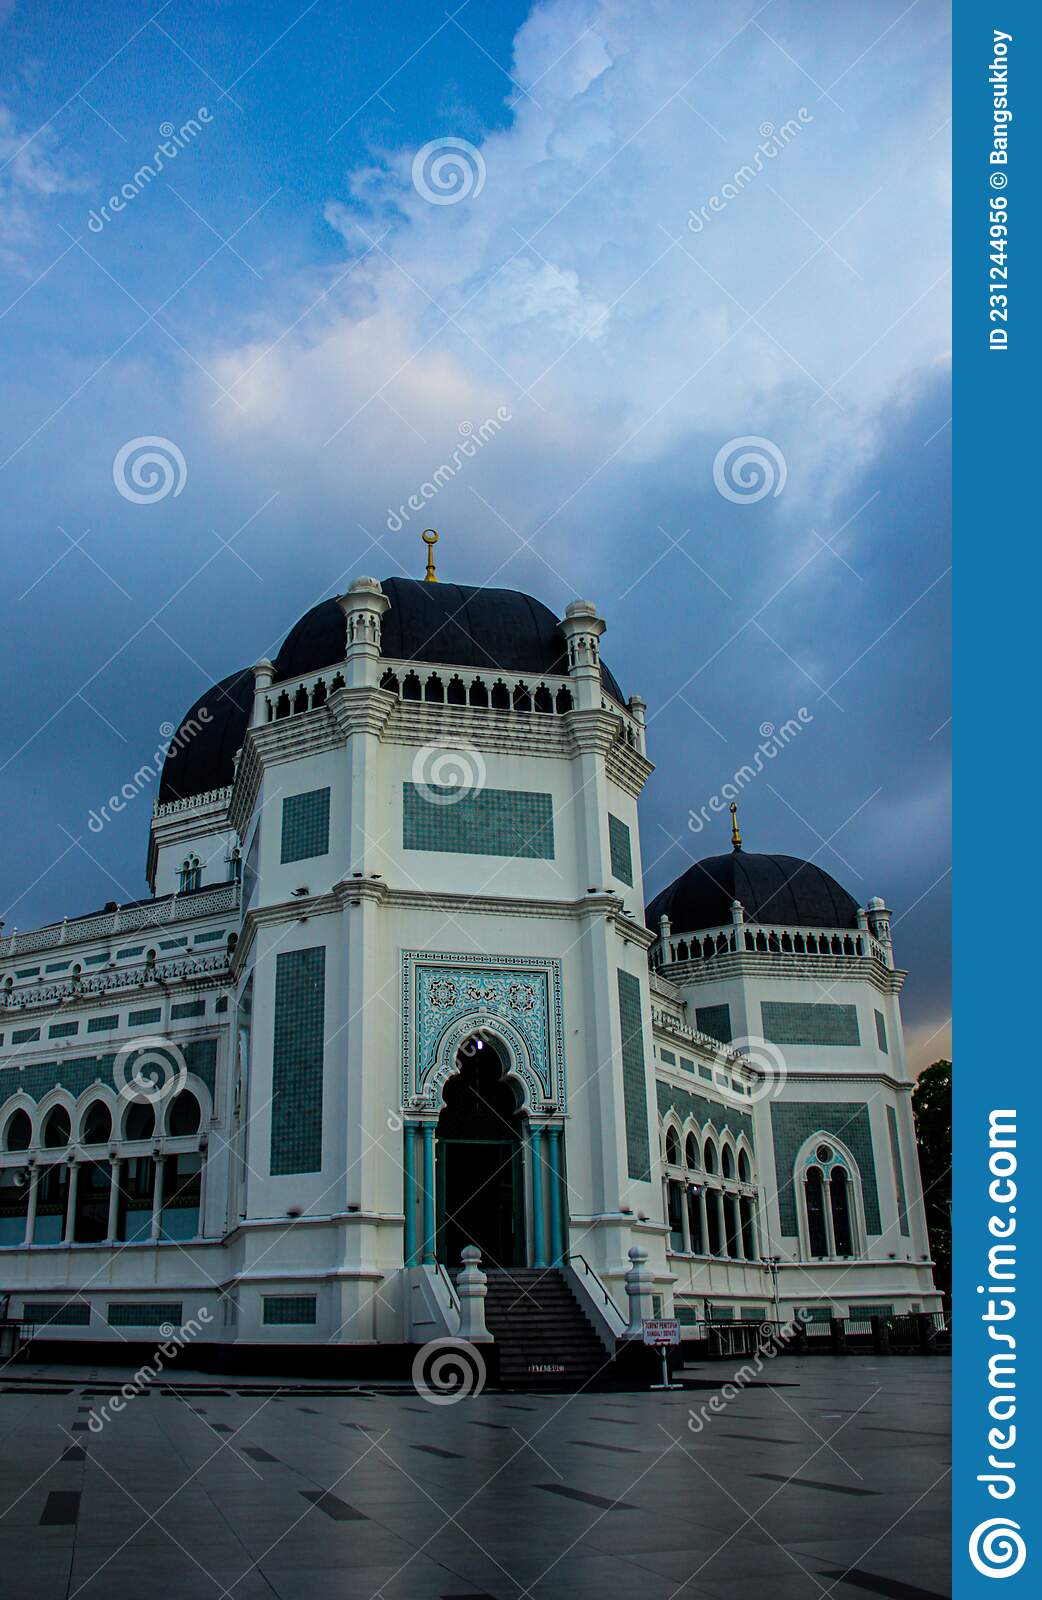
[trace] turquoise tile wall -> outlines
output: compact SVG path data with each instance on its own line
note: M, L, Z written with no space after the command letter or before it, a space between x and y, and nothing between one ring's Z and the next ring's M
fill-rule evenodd
M614 877L628 885L633 886L633 874L630 830L621 820L609 813L608 822L611 869Z
M856 1006L816 1002L765 1002L761 1003L763 1038L779 1045L807 1045L856 1046L860 1044Z
M696 1029L722 1043L730 1043L733 1037L731 1024L729 1004L724 1003L696 1008Z
M319 1171L322 1164L322 1110L323 1090L325 946L278 953L276 967L273 1049L270 1166L272 1176Z
M791 1237L798 1236L795 1183L802 1180L793 1172L796 1156L803 1143L816 1133L831 1134L845 1144L854 1156L861 1174L866 1227L870 1234L878 1235L882 1232L874 1155L868 1106L863 1103L835 1102L782 1103L771 1102L771 1119L782 1234Z
M285 797L282 805L281 858L283 864L327 854L329 846L330 788L326 788Z
M689 1091L659 1079L656 1083L657 1105L660 1117L665 1117L673 1108L683 1121L692 1116L701 1126L712 1120L718 1129L727 1128L736 1138L744 1132L751 1146L755 1149L752 1118L749 1114L698 1093Z
M897 1200L900 1234L906 1237L910 1236L910 1228L906 1205L906 1195L897 1118L895 1108L887 1105L887 1119L893 1174Z
M51 1039L72 1037L77 1034L79 1027L78 1021L68 1021L51 1024L48 1029L48 1038Z
M83 1302L25 1301L21 1315L24 1320L38 1325L51 1324L67 1326L89 1326L91 1317L89 1304Z
M317 1302L315 1296L266 1296L263 1300L263 1323L267 1325L314 1325L317 1320Z
M874 1013L878 1047L882 1053L888 1054L888 1047L886 1027L884 1016L879 1010L875 1010Z
M173 1302L138 1303L128 1302L109 1303L107 1310L107 1320L110 1326L157 1328L162 1324L169 1323L176 1329L182 1325L182 1304Z
M24 1091L33 1101L38 1101L54 1087L63 1087L75 1098L96 1081L114 1089L113 1066L115 1054L69 1058L59 1061L32 1064L19 1069L7 1065L0 1069L0 1105L18 1091ZM214 1090L217 1048L217 1039L191 1040L180 1046L189 1072L204 1082L212 1095ZM128 1065L132 1072L134 1063L132 1057Z
M553 797L547 793L514 791L486 788L463 793L453 800L431 799L421 786L406 782L403 786L403 849L542 859L554 859Z
M617 973L619 1006L622 1040L622 1074L628 1175L631 1180L645 1181L650 1177L651 1157L647 1110L646 1077L640 982L632 975L619 968Z

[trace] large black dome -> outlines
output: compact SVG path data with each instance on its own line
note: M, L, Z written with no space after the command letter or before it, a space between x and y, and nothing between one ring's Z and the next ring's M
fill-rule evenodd
M535 675L566 674L567 667L556 615L541 602L521 592L390 577L381 586L391 605L382 622L381 655L393 659ZM342 661L345 653L345 619L336 599L327 599L314 607L291 629L275 659L276 680L292 679ZM602 664L601 675L605 690L624 705L622 693L610 670Z
M841 929L856 928L858 904L825 870L805 860L785 855L752 854L739 849L725 855L708 858L692 866L652 900L646 909L646 924L657 932L660 916L667 915L673 931L679 934L727 925L732 921L732 902L737 899L742 904L746 919L757 923Z
M391 606L383 618L381 654L387 658L489 671L499 670L538 677L568 672L556 615L538 600L516 591L435 583L390 576L381 583ZM234 756L246 736L253 700L252 668L230 675L201 696L183 720L163 769L159 790L159 803L193 797L232 783ZM288 633L274 660L276 682L296 678L343 662L346 644L344 615L336 599L327 599L309 610ZM623 694L611 672L602 662L601 677L604 690L624 705ZM200 712L205 709L209 720L200 723Z

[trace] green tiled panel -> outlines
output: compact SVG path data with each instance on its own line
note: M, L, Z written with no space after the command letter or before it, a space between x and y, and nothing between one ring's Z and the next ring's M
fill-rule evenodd
M211 942L215 942L225 937L225 929L219 929L197 934L194 938L194 945L198 945Z
M818 1133L831 1135L845 1144L852 1153L860 1171L867 1232L879 1236L881 1227L875 1164L868 1107L865 1103L838 1102L779 1103L771 1102L772 1131L782 1235L798 1237L794 1165L797 1153L806 1140Z
M18 1044L34 1042L40 1040L40 1031L39 1027L29 1027L13 1030L11 1036L12 1044Z
M622 1070L628 1176L631 1180L646 1181L650 1176L651 1156L647 1109L646 1077L640 984L636 977L619 968L617 974L622 1046Z
M889 1318L894 1316L893 1303L884 1303L863 1305L851 1303L848 1314L853 1318L861 1320L866 1320L872 1317Z
M875 1010L874 1013L878 1046L882 1053L888 1054L888 1045L885 1020L883 1014L879 1010Z
M856 1046L860 1044L856 1006L816 1002L765 1002L761 1004L763 1034L765 1039L779 1045L799 1045Z
M161 1007L155 1007L131 1011L128 1017L128 1025L132 1027L153 1025L161 1021Z
M48 1038L51 1039L72 1037L77 1034L79 1026L78 1021L69 1021L51 1024L48 1030Z
M90 966L100 965L105 963L110 959L107 951L85 956L83 964Z
M684 1122L689 1116L702 1126L712 1120L718 1129L727 1128L737 1139L740 1134L745 1133L751 1147L755 1148L752 1119L749 1114L698 1093L665 1082L660 1079L656 1083L657 1106L660 1117L665 1117L673 1108Z
M551 794L486 788L464 792L449 799L452 790L444 789L435 800L420 786L408 782L403 785L403 849L543 859L554 859L553 803Z
M325 788L286 797L282 806L281 860L283 864L327 854L329 846L330 788Z
M167 1302L145 1303L122 1302L109 1304L107 1310L107 1320L110 1326L141 1327L155 1328L168 1323L179 1329L183 1320L181 1303Z
M633 886L633 872L630 830L621 820L609 813L608 821L611 869L614 877L628 885Z
M317 1304L315 1296L271 1296L263 1298L263 1323L267 1325L314 1325L317 1320Z
M197 1018L205 1015L205 1000L198 1000L176 1003L171 1006L171 1020L179 1020L189 1018Z
M17 1091L23 1091L32 1099L37 1102L54 1087L63 1087L75 1098L96 1081L115 1089L113 1078L114 1053L100 1056L94 1055L33 1064L21 1070L0 1070L0 1105ZM179 1045L189 1072L205 1083L212 1097L214 1091L217 1049L217 1038L190 1040ZM127 1069L133 1072L134 1060L131 1056Z
M23 979L38 976L40 973L40 966L36 966L26 969L16 970L15 975L16 979Z
M660 1048L659 1055L663 1063L675 1067L677 1063L675 1053L664 1048Z
M138 947L126 948L117 952L116 957L117 961L132 959L143 954L145 947L141 946Z
M119 1019L118 1013L104 1016L88 1018L87 1033L110 1031L118 1027Z
M901 1154L899 1132L896 1111L892 1106L887 1106L887 1115L889 1138L895 1187L897 1199L900 1234L907 1237L911 1234L906 1206L906 1195Z
M322 1163L322 1113L323 1085L325 946L279 953L276 958L275 1002L273 1048L270 1171L274 1175L320 1171Z
M46 964L44 970L46 974L64 971L70 966L70 961L64 961L54 962Z
M68 1302L24 1301L22 1320L40 1325L49 1324L68 1326L87 1326L91 1321L90 1305L82 1302Z
M696 1029L721 1043L730 1043L733 1039L729 1005L725 1003L696 1008Z

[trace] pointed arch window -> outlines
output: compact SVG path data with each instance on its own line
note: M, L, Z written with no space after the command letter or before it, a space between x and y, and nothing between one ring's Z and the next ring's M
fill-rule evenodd
M201 865L198 857L193 855L185 859L179 870L178 892L183 893L194 891L201 887Z
M819 1140L805 1155L802 1162L803 1214L805 1254L811 1258L850 1258L861 1254L859 1217L858 1178L849 1157L826 1140Z

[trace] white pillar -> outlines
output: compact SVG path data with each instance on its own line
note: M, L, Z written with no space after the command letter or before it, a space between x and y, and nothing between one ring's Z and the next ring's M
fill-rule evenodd
M66 1212L63 1242L69 1244L74 1243L75 1217L78 1193L79 1163L74 1161L69 1165L69 1176L67 1194Z
M33 1244L34 1238L38 1199L39 1170L35 1165L30 1168L29 1188L24 1243L28 1246Z
M165 1158L158 1156L154 1157L155 1175L152 1216L150 1230L150 1238L153 1242L157 1241L160 1235L163 1198Z
M110 1190L106 1242L111 1244L116 1240L118 1224L118 1209L122 1163L120 1159L115 1159L110 1162Z
M485 1324L485 1300L487 1292L487 1278L480 1266L480 1251L474 1246L466 1246L461 1253L463 1265L457 1277L457 1288L460 1300L460 1338L470 1343L490 1343L495 1341Z
M685 1254L691 1254L691 1243L690 1220L688 1205L688 1188L686 1183L680 1187L683 1250Z
M629 1306L629 1324L626 1331L627 1338L640 1338L642 1334L642 1323L653 1316L654 1307L653 1298L654 1276L646 1267L648 1252L638 1246L632 1246L628 1252L632 1265L625 1275L625 1283Z

